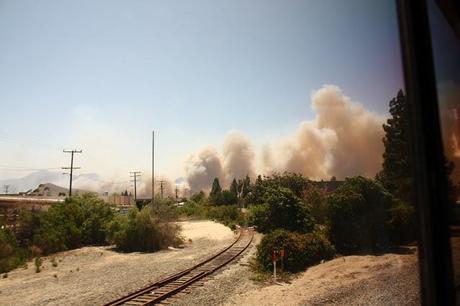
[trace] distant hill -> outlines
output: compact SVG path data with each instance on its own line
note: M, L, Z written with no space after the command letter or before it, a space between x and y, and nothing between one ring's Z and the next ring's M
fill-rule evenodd
M67 190L67 188L59 186L68 186L70 177L59 172L54 172L46 170L40 170L31 173L21 178L0 180L0 186L9 185L9 193L15 193L31 191L35 190L40 184L50 184ZM85 174L74 174L73 181L73 187L94 191L99 191L100 186L103 184L103 180L97 173L89 173Z
M39 184L37 188L28 191L26 195L36 196L57 197L63 196L62 197L68 196L68 188L66 188L53 184L49 183L45 183L43 184ZM89 192L87 191L79 189L72 189L72 194L75 195L81 193Z

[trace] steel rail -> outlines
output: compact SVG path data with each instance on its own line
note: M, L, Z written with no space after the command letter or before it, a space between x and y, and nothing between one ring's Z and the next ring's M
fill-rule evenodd
M150 292L155 289L158 289L194 271L198 268L208 263L222 255L232 248L236 243L240 241L243 235L243 231L240 231L238 238L233 241L230 245L220 251L197 264L189 268L167 277L159 280L147 286L115 300L103 305L108 306L122 305L137 298ZM251 238L249 242L243 249L222 264L218 265L216 268L209 270L213 272L205 271L201 272L194 276L189 280L177 286L183 288L178 291L172 290L177 293L186 287L204 277L214 272L218 269L227 264L243 252L249 246L252 241L253 237L253 233L251 233ZM149 302L143 305L153 305ZM161 299L166 299L166 296Z

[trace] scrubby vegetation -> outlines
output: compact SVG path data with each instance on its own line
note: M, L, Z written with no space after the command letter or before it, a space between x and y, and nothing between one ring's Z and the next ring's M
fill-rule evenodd
M95 195L91 194L82 194L67 199L62 203L56 203L45 212L32 212L26 211L22 212L19 218L19 229L15 235L7 229L0 229L0 273L8 271L24 263L25 259L36 258L36 264L40 256L89 245L96 245L115 244L121 251L155 251L171 245L178 245L181 241L179 234L179 228L171 223L175 219L177 212L167 200L158 199L154 210L150 205L143 208L141 213L135 208L130 211L128 215L116 215L111 208ZM40 264L35 271L40 272Z
M4 273L9 271L14 268L24 263L26 256L25 251L18 247L16 239L12 233L4 229L0 229L0 273Z
M324 259L330 259L334 256L335 252L334 248L328 240L323 234L318 232L306 233L291 232L281 229L277 229L264 236L261 242L257 247L257 260L263 270L270 271L273 269L272 256L272 251L275 250L277 251L284 250L285 254L284 263L284 271L295 272L302 270L311 265L317 264Z
M160 222L159 217L151 213L151 208L147 206L143 208L140 212L136 209L131 209L127 215L119 215L107 224L107 234L109 242L116 245L121 251L140 251L149 252L163 249L169 246L177 246L183 242L179 236L180 228L174 224L166 222Z

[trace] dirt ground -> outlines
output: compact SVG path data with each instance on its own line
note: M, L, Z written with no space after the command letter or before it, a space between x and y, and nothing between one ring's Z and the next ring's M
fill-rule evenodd
M227 306L242 305L391 305L419 305L418 277L417 258L415 252L407 254L393 254L340 257L310 268L293 279L289 283L259 282L253 280L254 276L248 263L255 256L257 244L262 237L257 233L253 243L237 263L229 266L204 283L204 286L193 288L190 294L185 295L171 304L176 306L199 305L223 305ZM89 247L56 254L57 267L52 266L51 257L44 258L44 270L35 274L33 262L28 262L28 269L19 268L9 273L8 278L0 279L0 305L100 305L145 285L159 278L176 272L193 264L228 245L236 237L226 226L209 221L182 222L183 235L192 242L187 242L185 249L169 250L153 253L118 253L107 247Z
M237 237L228 227L211 221L190 221L180 223L182 227L182 233L187 242L185 248L176 250L167 250L154 253L120 253L113 250L109 247L88 247L59 253L52 256L43 258L43 269L40 273L36 273L34 263L30 261L27 269L19 268L8 273L8 278L0 278L0 305L99 305L146 285L161 277L172 274L192 265L225 247ZM51 259L56 258L57 267L53 267Z
M255 253L255 246L236 264L231 266L208 281L202 287L194 289L191 294L185 296L172 305L176 306L197 305L223 305L228 306L245 305L249 306L284 305L377 305L385 306L396 305L420 305L417 260L416 254L388 254L377 256L351 256L341 257L312 267L288 283L275 283L271 281L267 283L254 282L247 262Z

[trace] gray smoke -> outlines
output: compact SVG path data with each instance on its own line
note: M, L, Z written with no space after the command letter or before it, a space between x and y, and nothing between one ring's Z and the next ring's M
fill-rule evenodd
M188 182L193 190L209 189L214 177L218 177L224 187L234 177L240 178L248 174L252 177L255 173L268 174L274 171L287 171L300 173L312 179L325 179L335 176L339 179L349 176L360 175L372 177L380 170L382 162L383 145L382 140L384 133L382 126L385 121L385 117L365 109L361 104L354 102L342 93L339 87L331 85L325 85L311 95L311 105L316 114L314 119L301 122L296 132L292 135L269 144L263 145L256 160L251 140L241 133L234 132L229 134L224 143L222 157L213 149L206 149L199 153L190 157L186 163L186 177Z
M242 178L248 175L252 178L254 175L254 168L253 170L254 157L255 155L250 141L248 137L241 133L237 132L231 132L227 137L223 146L223 160L225 175L228 183L235 178Z
M206 148L197 154L193 154L189 156L185 163L185 170L187 181L192 191L196 192L200 190L208 190L212 182L215 177L219 178L222 183L225 177L224 174L221 159L216 150L212 148Z

